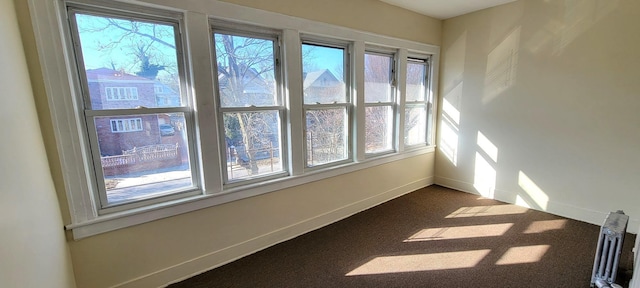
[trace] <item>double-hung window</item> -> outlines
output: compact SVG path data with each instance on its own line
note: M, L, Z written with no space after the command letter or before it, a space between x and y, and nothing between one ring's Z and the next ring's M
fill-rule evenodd
M431 145L432 141L431 137L432 121L432 102L433 104L432 95L429 86L430 57L409 57L407 60L406 83L405 110L404 115L405 119L404 132L404 142L405 146Z
M395 147L395 110L396 105L395 94L396 86L395 59L393 53L382 53L371 51L366 51L364 61L364 92L365 114L365 153L370 154L378 154L388 152L393 152Z
M261 31L265 29L242 30L219 28L214 22L213 33L214 40L217 82L218 118L221 143L222 158L226 167L223 171L225 184L229 184L252 180L283 176L287 174L284 156L282 152L284 119L286 111L282 96L279 34L274 31Z
M313 167L330 163L334 164L349 161L351 156L351 131L350 126L352 105L349 91L350 85L349 60L349 43L334 43L302 40L303 91L303 107L305 119L306 167Z
M78 5L68 5L68 14L78 76L77 113L81 119L79 125L87 132L84 136L88 173L92 174L90 186L94 193L98 213L122 210L199 193L192 143L193 111L191 102L185 91L185 73L180 34L181 19L179 15L159 15L142 14ZM172 87L176 105L161 108L157 106L154 88L158 85ZM161 127L166 124L179 128L173 135L164 137Z

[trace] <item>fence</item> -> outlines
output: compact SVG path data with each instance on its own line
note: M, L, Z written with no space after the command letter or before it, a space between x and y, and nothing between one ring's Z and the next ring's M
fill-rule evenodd
M174 166L180 163L180 155L178 149L178 143L174 144L158 144L139 147L135 147L129 150L124 150L122 155L108 156L101 157L101 162L105 176L109 176L164 168Z
M280 155L278 147L274 147L271 142L267 147L263 148L245 150L243 146L235 147L227 147L227 166L229 179L239 178L251 175L245 170L252 170L249 155L253 155L254 166L258 169L257 173L267 172L265 171L274 172L274 166L279 160ZM241 168L246 168L239 171L233 171Z

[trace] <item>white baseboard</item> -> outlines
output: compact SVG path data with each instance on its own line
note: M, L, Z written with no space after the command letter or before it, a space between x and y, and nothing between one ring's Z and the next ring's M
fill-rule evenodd
M536 207L530 207L533 209L572 219L600 226L602 225L609 211L605 212L592 210L579 207L567 203L557 202L550 198L546 209L539 209ZM472 183L444 177L436 176L435 179L435 184L445 187L477 195L480 195ZM495 198L496 200L512 204L516 204L514 201L516 195L518 195L518 191L506 191L496 189L495 195L503 195ZM634 219L630 219L627 232L637 234L638 232L638 228L640 224L640 220ZM513 195L514 197L503 197L506 195Z
M163 287L183 280L233 261L256 252L314 230L338 221L365 210L414 191L434 184L434 177L427 177L350 204L299 222L294 224L219 250L208 253L195 258L119 284L111 287L125 288L142 287Z

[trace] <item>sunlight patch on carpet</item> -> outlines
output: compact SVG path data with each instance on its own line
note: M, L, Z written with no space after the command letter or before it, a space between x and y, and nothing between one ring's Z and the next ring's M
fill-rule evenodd
M462 207L445 217L446 218L462 218L467 217L490 216L506 215L517 214L522 214L527 212L529 210L527 208L514 205L490 205L488 206L484 206Z
M377 257L350 272L345 275L349 276L380 274L427 271L453 269L470 268L474 267L487 255L492 251L489 248L482 250L477 250L453 252L426 254L403 255L395 256L385 256Z
M550 247L550 245L532 245L534 246L529 246L513 247L508 249L496 263L496 265L508 265L517 264L532 263L539 262L546 253Z
M554 230L559 230L563 229L568 221L564 219L559 219L557 220L553 220L535 221L531 223L528 227L523 233L526 234L541 233Z
M453 227L445 227L424 229L416 233L407 239L402 242L430 241L437 240L444 240L461 239L481 237L494 237L503 235L514 225L511 223L505 223L501 224L477 225Z

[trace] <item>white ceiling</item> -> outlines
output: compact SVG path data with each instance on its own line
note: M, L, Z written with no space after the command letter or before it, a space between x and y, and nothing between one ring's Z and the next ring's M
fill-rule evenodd
M388 3L392 5L397 6L439 19L446 19L476 11L495 6L516 1L517 0L379 0Z

